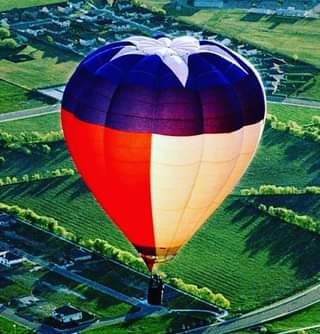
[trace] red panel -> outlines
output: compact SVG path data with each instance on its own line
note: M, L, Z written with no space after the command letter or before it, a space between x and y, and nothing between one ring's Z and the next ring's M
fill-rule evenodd
M137 247L141 248L148 247L153 248L155 244L152 217L150 179L151 134L145 133L131 133L112 129L97 125L90 124L79 120L66 110L62 110L62 124L68 148L79 172L87 185L105 211L120 228L129 240Z

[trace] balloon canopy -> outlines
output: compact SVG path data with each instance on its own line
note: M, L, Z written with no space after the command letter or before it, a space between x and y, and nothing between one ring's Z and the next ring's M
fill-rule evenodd
M265 114L265 94L260 78L251 65L241 57L227 48L215 42L186 37L171 39L163 37L157 39L136 36L104 46L90 54L79 65L66 87L62 103L62 124L68 148L78 170L88 187L107 214L139 252L151 271L154 263L165 262L174 257L180 248L189 240L232 190L246 170L253 157L263 129Z

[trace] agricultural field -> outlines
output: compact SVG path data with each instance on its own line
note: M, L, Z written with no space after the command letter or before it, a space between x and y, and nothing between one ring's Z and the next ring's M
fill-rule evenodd
M0 80L0 113L5 113L20 110L34 108L44 106L51 102L51 105L54 101L48 98L43 97L43 95L20 87L2 80Z
M0 5L0 11L4 11L16 8L24 8L36 6L42 6L50 4L61 3L66 2L66 0L1 0Z
M0 58L0 79L3 79L27 89L31 89L63 84L67 81L73 71L81 58L69 52L37 42L31 42L28 46L21 51L15 56L18 60L13 61L9 59Z
M312 264L316 261L315 255L320 252L319 246L320 237L294 226L280 222L274 218L262 215L242 198L234 195L228 198L223 205L195 237L172 262L160 268L171 276L181 277L187 283L193 283L211 288L215 292L223 292L231 301L233 311L246 311L286 296L312 283L316 278L316 273ZM82 237L89 238L102 238L122 249L134 251L119 231L111 224L77 175L53 180L45 180L17 185L3 186L0 196L0 201L31 208L38 213L56 218L63 226ZM235 193L241 188L254 187L264 184L291 185L301 186L319 184L319 161L316 154L317 144L299 139L289 134L277 131L267 127L257 155L252 165ZM43 162L46 167L56 168L61 165L70 166L71 162L63 144L61 142L49 155L32 162L32 156L25 161L25 166L38 170ZM13 158L8 157L4 164L3 175L15 175L24 173L26 169L20 170L20 164L12 164ZM56 129L58 118L55 114L41 117L40 123L48 117L47 130L52 126ZM316 211L318 197L309 202L315 203L306 207ZM31 120L15 121L16 126L22 128L24 123ZM298 250L302 248L306 249L308 254L301 255ZM287 112L286 119L294 109L282 108ZM290 242L292 246L289 251L285 245ZM199 264L196 269L193 264L196 260ZM202 259L201 264L197 260L200 255ZM11 124L10 131L15 131ZM250 289L254 284L255 290ZM33 122L38 122L36 117Z

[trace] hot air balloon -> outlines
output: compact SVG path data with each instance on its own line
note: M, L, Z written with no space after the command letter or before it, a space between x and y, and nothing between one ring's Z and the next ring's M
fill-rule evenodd
M246 60L224 46L212 41L198 40L192 37L181 37L173 39L166 37L153 38L134 36L124 40L105 45L87 56L80 64L66 86L62 103L62 125L68 149L81 176L106 213L138 251L151 271L154 265L172 259L181 248L194 234L234 188L252 160L263 130L266 107L264 89L258 74Z

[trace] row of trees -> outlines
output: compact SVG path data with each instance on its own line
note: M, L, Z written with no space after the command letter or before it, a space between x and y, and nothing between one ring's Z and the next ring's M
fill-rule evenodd
M27 133L23 132L17 135L11 134L0 129L0 148L5 149L11 151L19 152L23 154L30 155L33 153L45 154L49 154L51 152L51 148L47 143L63 140L63 134L59 131L53 131L46 133L42 134L37 132L33 132Z
M309 186L302 188L298 188L294 186L286 186L266 185L262 185L258 188L253 188L253 187L246 189L241 189L240 194L246 196L267 195L288 195L313 194L320 194L320 187L318 186Z
M17 42L11 35L11 33L8 26L0 26L0 51L7 51L12 50L18 47L18 43Z
M169 284L186 292L199 298L224 308L229 308L230 306L230 301L220 293L213 293L209 288L205 287L200 288L197 286L193 284L189 284L185 283L182 279L178 278L171 278L167 280Z
M309 140L320 144L320 117L316 116L312 117L312 123L307 126L302 126L294 121L290 120L286 122L281 121L275 116L270 114L267 116L267 120L270 121L270 126L274 129L280 131L287 132L296 137Z
M2 186L14 184L41 180L51 178L67 176L71 176L75 174L75 170L72 168L58 168L56 169L51 171L49 170L44 172L40 172L34 173L30 175L26 174L21 176L8 176L1 178L0 179L0 186Z
M266 206L265 204L259 204L258 207L259 210L288 223L295 225L307 230L320 234L320 221L318 221L309 216L305 215L300 215L293 211L293 210L281 207Z
M25 220L33 224L38 225L42 228L46 229L64 238L69 240L76 241L77 239L75 235L71 232L70 232L59 224L57 220L53 218L37 214L33 210L29 209L25 209L20 207L16 205L11 206L4 203L0 203L0 211L2 211L15 216L20 219Z
M54 142L63 140L63 135L62 131L52 131L45 133L41 133L37 131L26 132L22 132L18 134L12 134L2 130L0 130L0 142L2 146L4 146L16 143L24 144L43 143Z
M57 219L50 217L39 215L30 209L25 209L15 205L10 206L4 203L0 203L0 211L2 211L39 226L68 240L75 242L79 242L82 246L102 255L116 260L129 266L141 272L148 273L142 259L135 256L129 252L120 249L113 246L105 240L99 239L88 239L79 241L75 234L69 231L58 223ZM221 307L228 308L230 307L230 302L220 293L215 294L207 287L200 288L192 284L186 284L182 279L176 278L171 278L166 281L173 286L189 293L199 298L215 304Z

